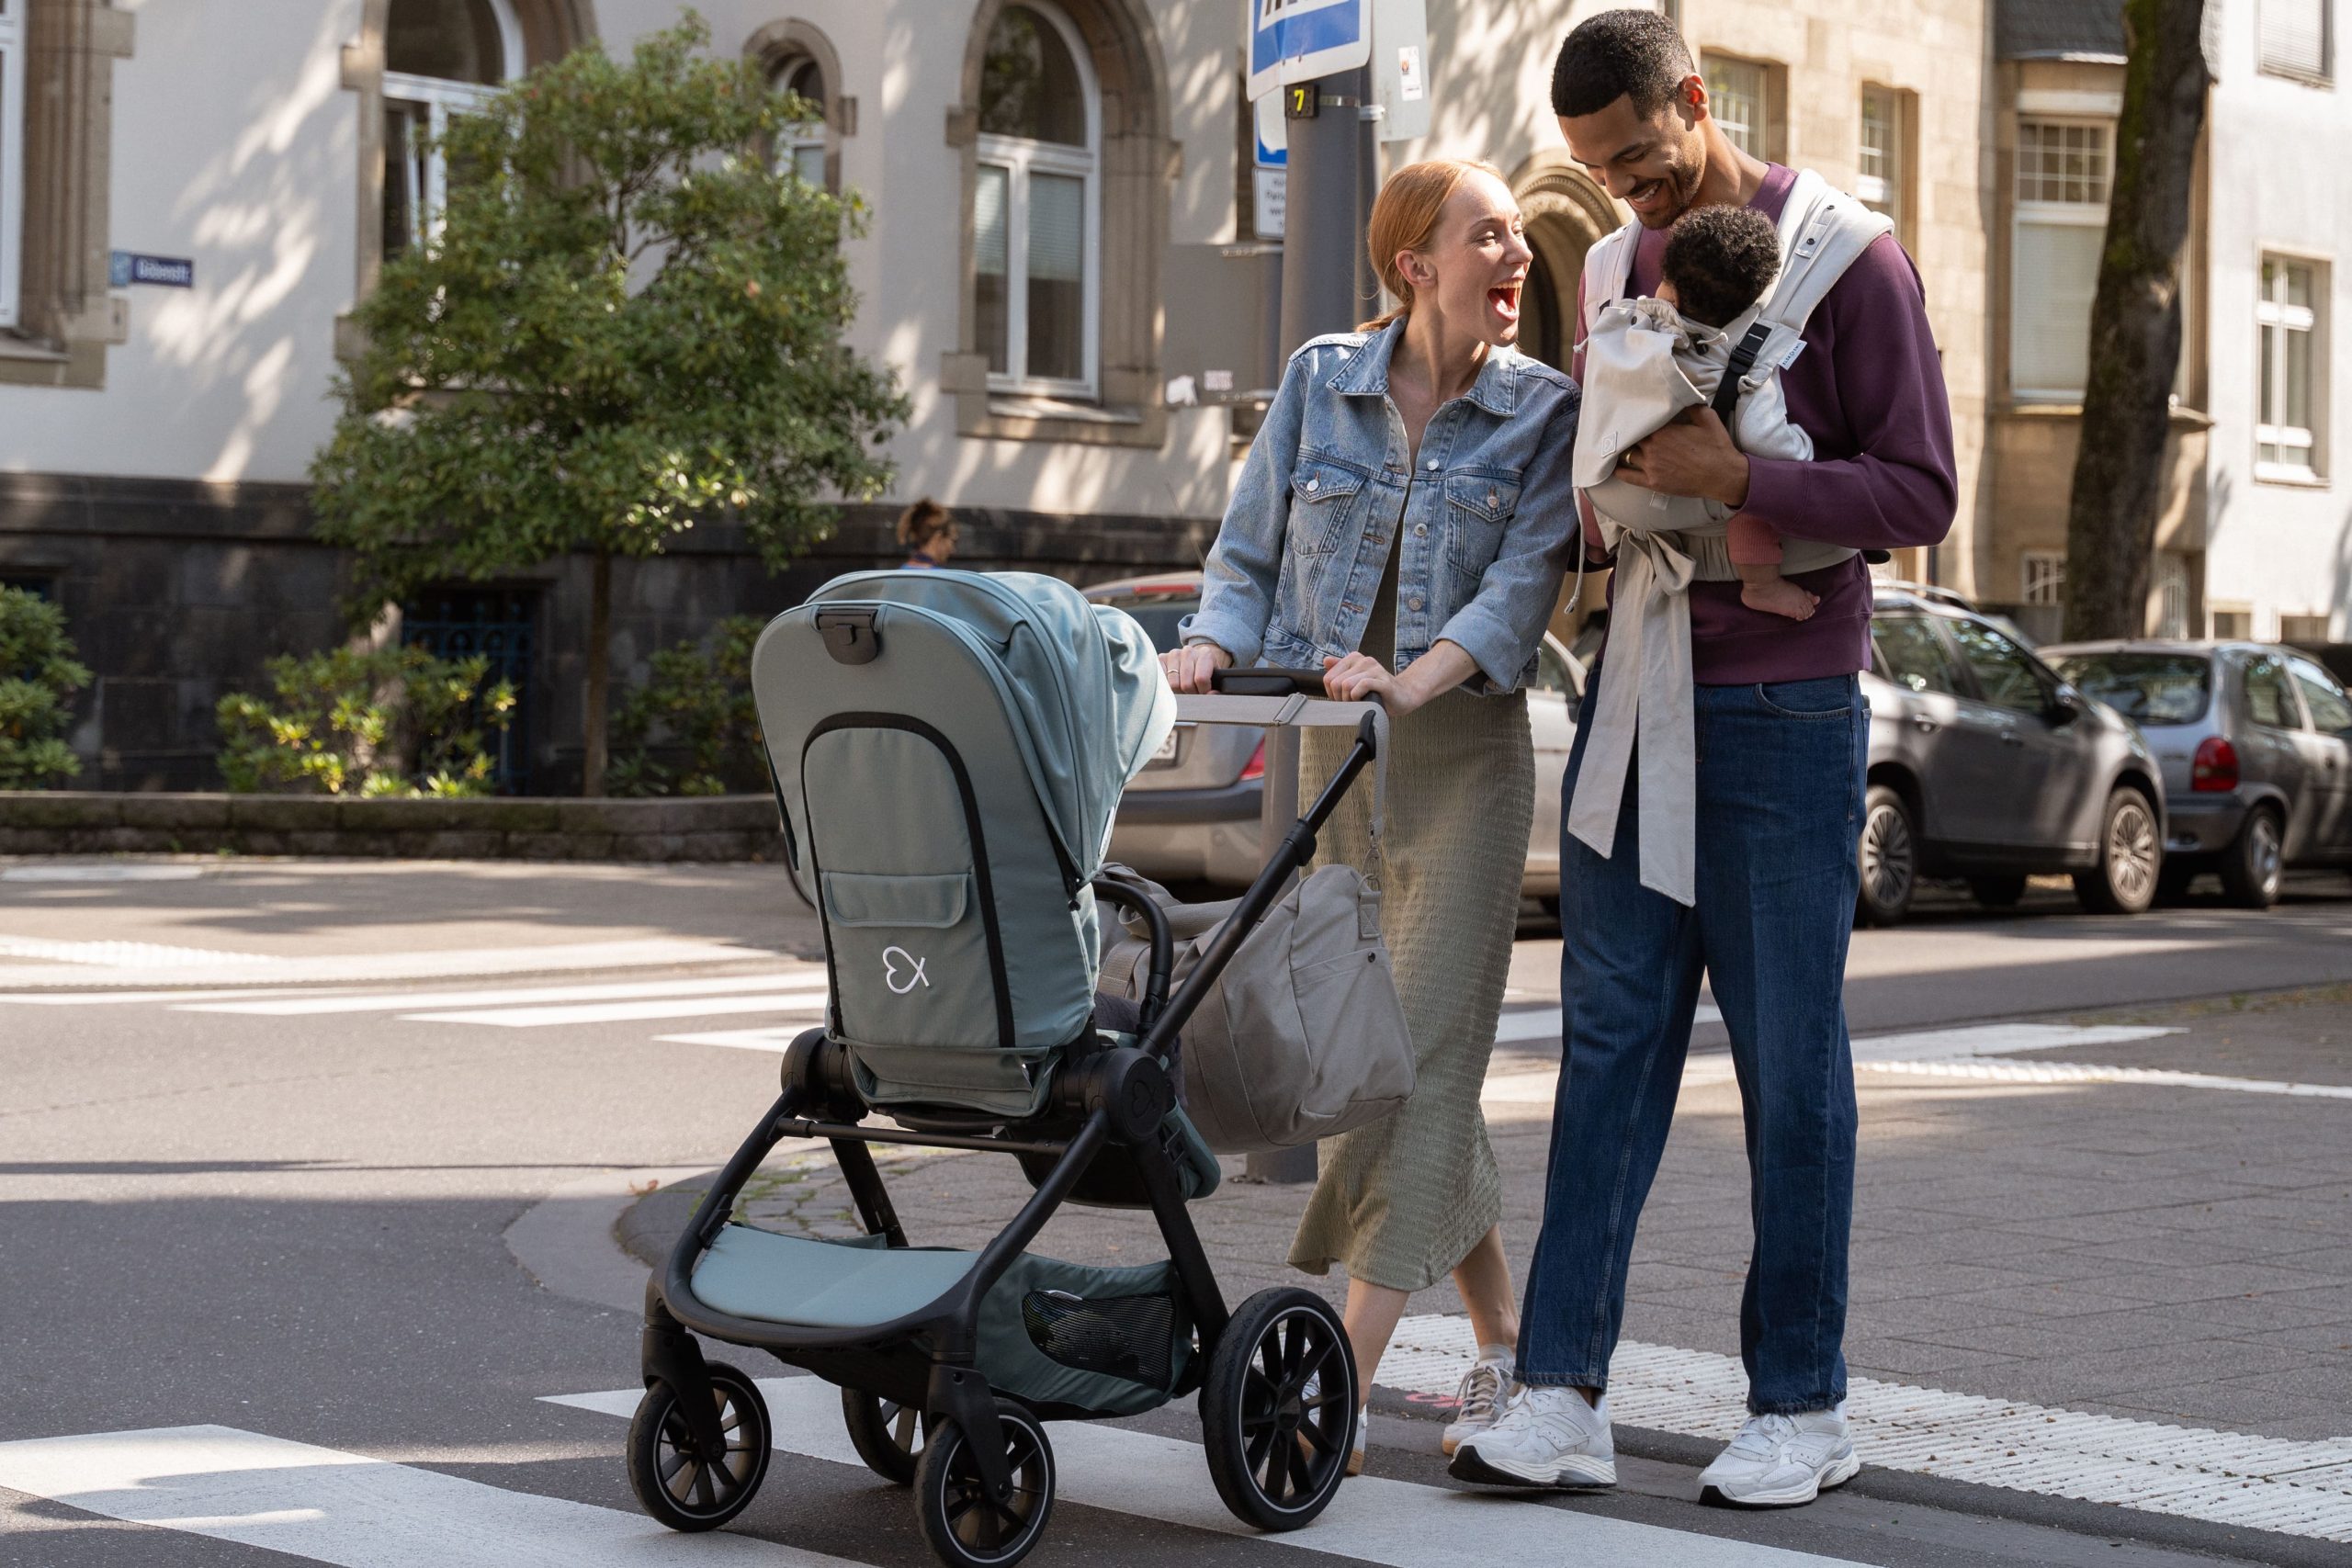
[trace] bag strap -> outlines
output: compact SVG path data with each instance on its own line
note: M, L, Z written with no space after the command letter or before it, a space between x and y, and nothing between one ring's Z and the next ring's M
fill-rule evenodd
M1742 392L1744 379L1755 364L1761 349L1773 333L1769 322L1760 320L1751 324L1734 349L1711 401L1711 406L1728 430L1734 426L1736 409Z

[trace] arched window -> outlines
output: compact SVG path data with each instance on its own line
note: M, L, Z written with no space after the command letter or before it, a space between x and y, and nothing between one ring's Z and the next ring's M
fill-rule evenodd
M986 357L990 389L1091 400L1098 389L1101 233L1101 102L1090 51L1064 13L1037 0L1004 5L990 28L982 64L973 202L977 350Z
M509 0L390 0L384 26L383 247L390 257L432 235L446 200L447 169L442 153L431 145L446 133L450 116L479 108L500 86L523 70L523 34Z
M775 164L780 172L791 172L811 186L827 186L828 133L825 110L831 100L822 66L815 58L806 56L786 62L772 78L775 89L801 100L811 112L788 123L777 137L775 151Z

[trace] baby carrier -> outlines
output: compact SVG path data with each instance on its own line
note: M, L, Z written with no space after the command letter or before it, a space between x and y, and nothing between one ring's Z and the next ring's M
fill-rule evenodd
M1787 422L1778 378L1805 347L1802 336L1814 310L1848 267L1893 226L1890 220L1807 170L1797 175L1777 226L1782 264L1766 297L1723 329L1695 378L1682 376L1666 405L1632 412L1585 404L1572 463L1574 483L1589 498L1618 567L1606 660L1613 677L1601 680L1583 764L1566 816L1567 831L1605 858L1613 849L1626 774L1638 764L1640 881L1687 906L1694 901L1695 755L1692 737L1690 626L1687 591L1691 581L1736 581L1725 542L1728 511L1702 498L1662 496L1632 485L1615 474L1624 451L1687 408L1708 403L1736 434L1747 411L1761 423ZM1624 295L1640 226L1634 222L1593 245L1584 265L1585 358L1655 356L1672 345ZM1790 538L1783 543L1782 570L1793 574L1837 565L1857 551Z
M747 1506L764 1474L771 1435L764 1397L743 1371L705 1359L695 1336L761 1349L837 1385L854 1448L876 1472L914 1489L921 1533L949 1565L1016 1563L1042 1535L1054 1495L1054 1461L1041 1420L1132 1416L1197 1390L1211 1480L1235 1515L1259 1529L1292 1530L1317 1517L1343 1477L1359 1394L1342 1321L1322 1298L1296 1288L1263 1291L1229 1312L1184 1205L1216 1187L1219 1169L1178 1104L1171 1082L1178 1032L1315 847L1316 832L1377 750L1379 729L1367 716L1346 760L1173 993L1171 935L1158 904L1132 887L1097 877L1120 791L1170 730L1176 706L1140 626L1049 577L940 570L838 578L763 632L751 670L794 880L821 914L831 991L827 1025L798 1037L783 1061L782 1092L716 1179L648 1292L641 1357L646 1393L628 1440L631 1485L650 1515L678 1530L712 1529ZM913 1245L870 1156L875 1142L1012 1155L1035 1190L1008 1224L978 1252ZM828 1140L865 1234L849 1242L787 1235L734 1221L738 1194L784 1138ZM1150 1211L1168 1259L1114 1268L1070 1264L1023 1250L1065 1201ZM1149 962L1131 1033L1097 1027L1098 897L1126 908L1149 932Z

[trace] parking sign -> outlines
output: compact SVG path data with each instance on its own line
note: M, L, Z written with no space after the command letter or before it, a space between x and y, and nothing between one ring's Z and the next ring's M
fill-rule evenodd
M1366 65L1371 57L1370 0L1250 0L1250 97L1260 98L1289 82L1306 81Z

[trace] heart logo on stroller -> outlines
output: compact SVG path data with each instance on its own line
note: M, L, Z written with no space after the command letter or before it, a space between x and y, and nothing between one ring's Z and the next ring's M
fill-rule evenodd
M918 983L928 988L929 983L924 972L925 959L917 957L896 944L884 949L885 984L895 995L907 995ZM905 984L900 983L899 960L906 963Z

